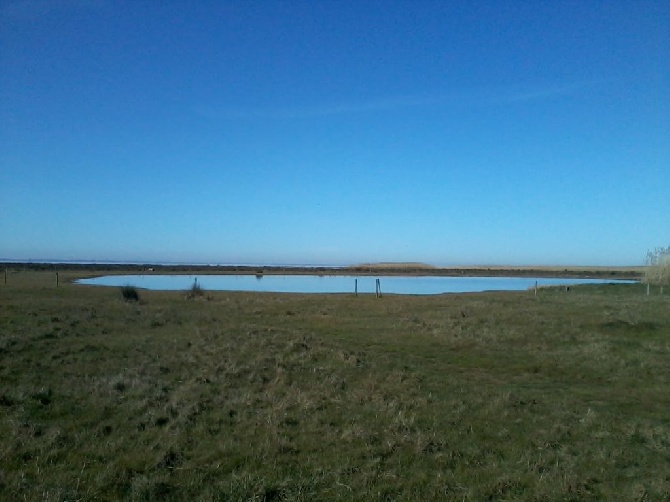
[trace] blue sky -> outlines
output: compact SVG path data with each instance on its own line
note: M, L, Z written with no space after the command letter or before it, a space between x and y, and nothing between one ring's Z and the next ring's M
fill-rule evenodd
M36 259L216 263L345 264L372 261L421 261L436 264L553 264L640 265L649 249L670 244L670 3L666 1L316 1L199 1L25 0L0 3L0 259Z

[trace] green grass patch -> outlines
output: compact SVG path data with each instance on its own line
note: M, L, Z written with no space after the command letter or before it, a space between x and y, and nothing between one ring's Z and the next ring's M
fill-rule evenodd
M16 274L0 292L0 493L30 500L661 500L670 494L670 419L670 296L646 294L641 286L592 286L524 292L430 296L308 295L207 292L207 302L186 301L183 292L142 292L142 302L119 302L118 289L55 284L47 273Z

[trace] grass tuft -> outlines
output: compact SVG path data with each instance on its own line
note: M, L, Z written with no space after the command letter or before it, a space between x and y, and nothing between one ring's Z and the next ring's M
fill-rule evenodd
M129 302L139 302L139 294L137 290L134 286L129 285L121 286L121 293L124 301Z
M205 292L202 288L200 284L199 284L196 279L188 291L187 298L189 299L200 298L204 296Z

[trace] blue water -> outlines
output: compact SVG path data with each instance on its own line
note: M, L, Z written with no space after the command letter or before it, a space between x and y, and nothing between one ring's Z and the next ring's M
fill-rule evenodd
M211 290L292 293L353 293L356 279L359 293L375 293L375 279L380 279L382 293L405 294L431 294L477 292L488 291L515 291L526 290L534 286L536 282L540 286L616 283L631 283L636 281L587 279L545 278L475 277L397 276L329 276L307 275L199 275L113 275L94 278L77 280L78 284L109 286L121 286L128 285L151 290L188 290L196 280L203 290Z

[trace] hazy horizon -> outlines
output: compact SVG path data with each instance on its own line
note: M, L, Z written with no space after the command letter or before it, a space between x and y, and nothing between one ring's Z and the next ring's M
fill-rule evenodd
M280 262L220 262L158 261L145 261L129 260L125 261L97 259L80 259L66 260L50 258L10 259L0 257L0 263L58 264L87 265L131 265L184 266L221 267L235 266L248 267L297 267L314 268L318 267L339 268L361 266L407 265L426 266L440 268L457 268L518 267L522 268L529 267L547 268L556 267L569 267L580 268L584 267L603 268L635 268L643 266L643 263L635 264L617 264L607 265L592 263L575 264L555 263L484 263L450 262L432 263L412 261L391 262L383 261L341 263L309 262L300 263Z

